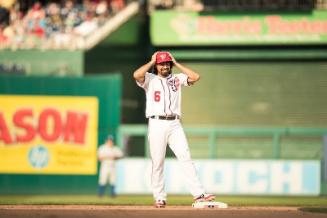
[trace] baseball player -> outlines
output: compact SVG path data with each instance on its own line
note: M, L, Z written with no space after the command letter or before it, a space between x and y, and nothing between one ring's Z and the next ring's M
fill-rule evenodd
M101 198L104 195L106 186L109 181L110 194L111 198L116 196L115 188L116 176L115 161L123 157L123 152L119 148L115 146L113 140L114 140L112 135L109 135L107 138L105 143L98 148L98 158L101 164L100 166L99 177L99 190L98 194Z
M180 163L183 171L186 177L187 186L194 198L195 202L208 201L214 200L215 196L211 194L206 194L198 178L196 170L192 161L187 140L180 122L181 114L181 87L192 85L199 80L199 74L177 62L169 52L160 51L153 54L150 61L136 70L133 75L137 85L143 88L146 94L146 116L148 119L148 137L150 148L150 153L152 161L152 168L151 177L153 194L155 201L155 207L163 209L166 205L166 199L167 195L164 189L164 183L163 170L167 144L168 144ZM182 72L177 74L172 73L173 66ZM155 73L148 73L152 67Z

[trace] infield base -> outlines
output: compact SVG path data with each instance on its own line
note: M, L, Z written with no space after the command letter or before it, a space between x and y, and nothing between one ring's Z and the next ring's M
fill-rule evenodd
M219 209L228 208L228 205L226 203L220 202L208 201L210 202L201 202L193 203L192 206L194 208L198 208L207 209L205 208L214 209Z

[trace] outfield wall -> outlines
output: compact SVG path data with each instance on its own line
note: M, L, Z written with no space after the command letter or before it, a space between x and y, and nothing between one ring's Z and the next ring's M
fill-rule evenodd
M84 52L80 50L73 51L63 50L0 50L0 73L6 73L10 75L21 75L62 76L79 76L83 75L84 69Z
M79 194L96 193L98 176L96 150L98 145L103 143L108 134L115 135L120 122L121 74L99 76L90 76L81 78L71 77L62 78L56 77L26 77L22 76L0 77L0 101L2 106L0 110L0 194Z
M200 180L207 192L219 194L238 195L303 195L314 196L320 194L320 161L306 161L296 160L292 161L278 160L199 160L194 159L194 164L197 169ZM127 194L138 194L151 193L151 160L147 159L127 159L120 160L117 166L118 171L117 192ZM189 194L191 190L188 190L188 177L178 161L173 159L167 159L165 162L165 190L170 194Z
M326 127L327 119L327 76L326 72L327 66L327 62L323 61L250 61L244 62L208 61L206 62L194 61L183 62L188 66L197 71L201 76L201 80L192 87L183 89L183 99L182 103L183 115L183 122L186 124L232 126L253 126L302 127Z

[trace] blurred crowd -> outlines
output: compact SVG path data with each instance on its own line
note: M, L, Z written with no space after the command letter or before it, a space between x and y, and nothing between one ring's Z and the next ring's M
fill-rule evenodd
M112 16L124 8L128 0L27 0L0 0L0 49L8 48L15 49L32 49L30 48L57 49L66 48L70 49L83 48L87 36L105 23ZM193 11L198 12L212 10L244 10L249 9L253 10L274 9L289 9L294 10L315 8L327 10L327 0L287 0L283 1L265 0L235 0L231 1L221 0L148 0L148 13L154 10L171 9L185 11Z
M0 49L6 48L17 49L17 48L24 49L39 48L50 49L67 48L74 49L82 47L80 41L106 22L110 17L114 15L125 7L125 0L83 0L79 1L75 0L47 1L40 2L36 1L30 5L24 10L24 1L12 0L0 0Z

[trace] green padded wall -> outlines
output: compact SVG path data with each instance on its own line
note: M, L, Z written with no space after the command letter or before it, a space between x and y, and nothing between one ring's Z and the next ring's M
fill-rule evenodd
M225 126L274 126L283 127L287 126L326 127L327 123L327 62L214 62L202 63L191 62L185 64L200 73L201 79L193 88L183 88L183 99L182 103L183 117L184 124L205 124Z
M0 76L0 94L49 95L88 96L96 96L99 100L98 142L98 144L102 144L108 133L116 134L117 129L120 124L121 86L121 74L117 74L80 77L81 78L72 77L58 78L60 77L18 76ZM97 190L98 175L46 175L28 175L6 174L0 174L0 194L84 194L91 193L95 194Z
M182 112L183 116L182 120L184 125L197 125L229 127L327 127L327 62L278 62L274 61L266 62L253 61L241 62L219 62L209 61L207 62L186 62L185 65L194 69L200 73L201 77L200 81L192 87L183 89ZM218 137L216 154L217 158L257 158L274 159L273 142L272 137ZM280 158L285 159L322 159L322 137L302 137L281 137L281 151ZM208 138L194 137L188 137L193 158L210 158L210 152L207 148Z

